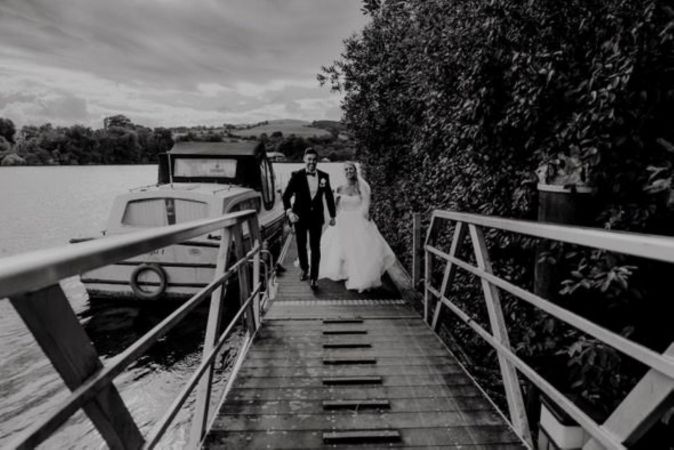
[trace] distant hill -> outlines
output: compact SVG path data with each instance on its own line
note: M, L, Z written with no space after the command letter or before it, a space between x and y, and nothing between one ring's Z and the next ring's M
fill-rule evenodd
M299 137L326 137L332 134L326 129L311 126L311 122L291 119L283 119L281 120L271 120L266 123L247 129L237 129L229 131L234 135L243 137L252 136L259 137L262 133L266 133L270 137L274 132L279 131L286 137L292 134Z

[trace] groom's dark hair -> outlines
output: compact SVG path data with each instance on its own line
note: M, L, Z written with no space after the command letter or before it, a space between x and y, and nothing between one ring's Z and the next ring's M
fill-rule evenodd
M304 156L309 155L307 154L312 154L317 156L318 158L318 154L316 150L315 151L313 147L307 147L304 152Z

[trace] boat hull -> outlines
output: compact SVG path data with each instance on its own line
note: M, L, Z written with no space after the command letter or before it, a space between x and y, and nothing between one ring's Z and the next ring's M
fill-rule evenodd
M220 236L215 236L202 239L197 239L166 247L84 273L80 278L91 299L150 301L183 300L188 299L212 282L215 276L216 260L220 243ZM273 253L280 248L284 233L284 219L282 214L275 217L264 217L261 226L262 237L268 244ZM161 289L161 294L151 299L139 297L132 287L132 280L144 292L153 293ZM164 274L164 281L151 270L146 273L136 274L141 268L150 265Z

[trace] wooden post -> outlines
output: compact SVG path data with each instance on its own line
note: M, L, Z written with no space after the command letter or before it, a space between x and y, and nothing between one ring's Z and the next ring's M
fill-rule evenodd
M498 350L497 353L512 424L516 432L527 442L532 446L532 439L517 373L515 366L506 359ZM481 282L493 336L504 346L510 350L509 339L501 305L499 292L497 288L482 277ZM488 273L493 274L485 239L482 230L473 224L468 224L469 230L478 268Z
M432 322L432 329L436 330L440 312L442 305L442 297L446 295L447 288L452 281L455 271L456 273L455 266L451 261L447 261L440 290L440 297L437 303ZM465 224L461 222L456 222L455 228L449 254L451 257L455 257L459 247L465 238L466 230Z
M430 293L428 289L430 283L432 271L432 254L425 249L430 243L434 229L435 220L435 216L433 215L430 222L424 243L424 320L428 324L429 304L429 299Z
M57 284L32 293L24 294L9 298L12 304L21 317L52 364L71 391L77 388L92 375L103 367L95 349L72 309L61 287ZM103 390L90 402L82 407L110 448L115 449L137 449L143 445L144 439L114 385L111 383ZM37 436L38 442L26 441L25 446L34 447L48 436Z
M198 448L205 434L207 425L213 375L213 364L199 381L196 391L196 400L190 435L190 448ZM207 358L212 351L218 338L222 313L224 308L225 289L221 284L211 295L210 307L202 352L202 358ZM231 233L229 228L223 229L216 262L215 279L225 273L227 269L231 239Z
M243 305L248 298L251 291L249 279L249 268L247 264L243 264L239 267L237 275L239 288L240 305ZM247 252L244 244L243 233L241 223L233 228L235 258L238 261L245 257ZM251 314L248 312L245 316L246 325L247 329L250 333L254 332L255 328L254 320ZM251 230L249 228L249 236L252 238Z
M258 289L254 297L252 304L253 314L254 330L259 329L260 323L260 293L261 289ZM260 254L261 246L253 256L253 277L252 285L253 283L253 290L257 284L261 283L260 276ZM259 244L259 240L256 240L255 243Z
M422 247L421 228L421 213L413 212L412 235L412 287L416 289L421 277L421 269L424 252Z

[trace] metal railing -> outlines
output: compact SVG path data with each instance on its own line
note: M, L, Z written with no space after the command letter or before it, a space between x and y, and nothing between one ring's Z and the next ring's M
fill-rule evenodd
M447 211L435 210L432 214L424 246L424 318L436 330L442 305L448 308L496 350L512 426L520 437L531 444L531 437L517 372L521 373L559 406L592 436L583 449L625 449L625 443L644 431L647 422L652 423L655 414L663 415L662 405L674 390L674 344L663 355L623 337L550 302L495 275L492 268L483 228L495 229L651 259L674 263L674 238L531 222ZM599 424L541 376L512 350L501 306L499 289L590 335L620 352L648 366L650 370L603 424ZM452 283L456 268L460 268L480 279L491 331L486 330L447 297L447 291ZM454 227L449 254L430 244L440 221L451 221ZM459 249L463 244L469 234L476 266L456 257ZM433 258L438 258L445 263L440 289L432 287ZM431 320L429 311L431 295L438 300Z
M64 247L17 255L0 260L0 298L8 298L72 393L45 418L32 425L15 440L13 448L32 448L43 442L80 408L84 410L110 448L117 449L152 448L157 445L192 391L196 388L196 399L189 445L195 449L203 440L207 431L215 357L239 321L244 320L246 333L234 368L236 372L260 324L261 308L266 299L261 294L261 255L269 253L262 248L259 224L255 211L247 210L226 215L220 218L197 221L108 237ZM123 352L103 364L78 320L58 282L64 278L215 231L222 232L213 281L197 293ZM142 435L112 382L122 372L209 296L210 306L201 363L173 403L146 438ZM237 274L241 305L231 322L221 331L221 313L224 308L225 281ZM245 222L249 231L249 239L244 239L243 229ZM230 264L230 254L236 259ZM266 282L272 278L267 273Z

